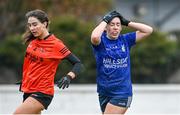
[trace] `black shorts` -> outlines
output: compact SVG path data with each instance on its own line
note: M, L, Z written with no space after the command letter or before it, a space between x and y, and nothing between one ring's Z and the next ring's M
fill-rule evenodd
M132 97L131 96L126 98L114 97L110 97L103 95L99 94L99 101L100 107L102 112L104 112L107 104L110 103L113 105L126 108L130 107L132 101Z
M47 110L47 109L51 102L53 98L53 96L52 95L48 95L40 92L35 92L31 93L24 93L23 98L23 103L29 96L32 97L37 100L43 105L46 110Z

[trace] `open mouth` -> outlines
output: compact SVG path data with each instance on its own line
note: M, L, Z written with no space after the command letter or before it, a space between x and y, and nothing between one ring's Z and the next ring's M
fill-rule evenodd
M37 36L39 34L36 32L30 32L35 36Z
M117 36L118 34L118 32L112 32L113 37L114 36Z

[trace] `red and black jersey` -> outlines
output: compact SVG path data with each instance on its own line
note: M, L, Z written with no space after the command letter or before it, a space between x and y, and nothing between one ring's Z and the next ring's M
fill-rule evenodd
M24 61L23 70L23 77L21 90L26 93L37 92L41 92L46 94L53 95L54 93L54 78L58 65L61 61L64 58L71 53L69 49L64 45L62 41L57 38L53 35L51 35L47 38L42 40L38 39L33 40L27 47Z

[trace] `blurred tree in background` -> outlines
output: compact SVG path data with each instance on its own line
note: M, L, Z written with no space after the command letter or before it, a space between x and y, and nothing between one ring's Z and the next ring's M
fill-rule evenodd
M0 0L0 14L1 16L0 21L1 25L0 28L1 34L0 32L0 37L3 38L9 34L20 33L22 33L24 30L25 21L24 18L25 13L31 10L36 9L41 9L47 12L50 18L52 19L57 16L65 14L71 14L73 15L80 20L92 21L96 16L103 13L107 11L112 7L111 5L111 1L107 0L89 0L91 1L83 0L36 0L30 0L32 1L26 0Z
M92 26L93 24L89 22L83 21L85 20L80 20L72 15L61 15L63 16L55 17L52 21L51 27L52 33L53 33L60 37L60 39L62 39L71 51L78 56L84 65L84 72L80 75L82 75L82 77L78 77L75 82L82 83L91 82L91 83L95 81L95 64L93 59L93 55L91 51L90 36L91 32L93 27ZM69 63L65 62L62 62L60 65L58 75L57 75L58 77L64 75L71 69Z
M171 40L166 36L168 35L155 31L154 31L151 36L150 36L144 41L137 44L132 50L131 57L133 58L131 59L132 65L132 72L133 76L132 78L135 83L166 83L168 78L179 66L179 65L176 66L177 61L174 61L175 57L176 58L178 51L178 46L177 42Z
M26 24L25 19L25 13L31 10L35 9L39 9L43 10L48 13L51 22L50 25L50 31L58 36L70 49L70 50L80 58L84 64L85 69L83 74L78 78L74 81L80 83L95 82L95 65L91 51L90 36L92 30L94 24L95 26L94 20L97 20L97 16L103 14L111 9L111 1L107 0L92 0L90 1L84 0L30 0L32 1L26 0L0 0L0 14L2 18L0 18L0 22L1 24L0 28L1 32L0 36L1 40L0 47L0 60L1 58L0 67L0 72L2 73L0 79L0 83L13 83L21 79L22 73L22 67L25 50L26 46L22 45L21 37L25 29ZM57 79L65 74L69 69L69 63L65 62L61 62L63 63L59 66L59 70L57 74Z
M22 67L24 55L26 48L26 46L22 44L21 37L25 29L26 23L24 17L25 13L30 10L35 9L41 9L47 12L50 18L50 32L58 36L68 47L71 51L79 57L84 65L84 70L77 79L73 80L73 83L95 83L96 75L96 69L95 60L93 56L90 40L91 31L95 27L100 15L101 17L107 12L112 9L112 1L106 0L41 0L0 0L0 16L1 14L0 23L0 42L0 73L1 71L0 83L14 83L19 80L22 76ZM167 83L167 79L170 77L171 73L175 71L180 66L178 51L180 49L178 43L180 42L172 41L168 38L166 34L155 31L149 38L142 42L137 44L132 50L132 55L131 59L132 65L132 79L134 83ZM58 73L56 75L56 80L67 73L71 69L70 63L64 60L60 65L58 69ZM133 30L124 29L122 33L125 33Z

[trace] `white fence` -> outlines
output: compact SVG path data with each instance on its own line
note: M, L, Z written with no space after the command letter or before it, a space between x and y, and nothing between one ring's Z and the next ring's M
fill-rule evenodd
M128 110L127 114L160 114L180 114L180 85L133 85L134 93L132 104L129 110ZM51 104L48 109L48 110L43 111L43 114L101 114L98 101L98 97L96 91L96 85L72 85L68 88L70 89L63 90L55 89L55 95L53 100ZM21 102L22 100L22 93L18 91L18 86L12 85L0 85L0 114L11 114Z

